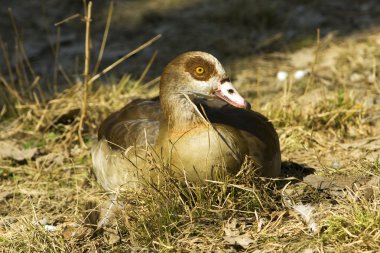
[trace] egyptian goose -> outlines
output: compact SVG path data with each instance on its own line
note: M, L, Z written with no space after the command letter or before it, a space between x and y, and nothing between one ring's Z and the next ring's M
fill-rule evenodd
M257 166L259 174L268 177L276 177L280 175L281 157L278 136L272 125L267 118L257 112L250 110L250 106L232 85L221 63L213 56L204 52L187 52L177 57L166 66L161 76L159 97L150 100L138 99L133 101L120 110L109 115L102 123L98 132L98 140L93 144L92 153L93 169L99 183L108 191L116 191L122 186L128 189L138 189L142 187L142 182L147 180L157 182L162 175L159 171L157 164L165 164L171 166L160 166L167 168L177 177L194 182L203 182L207 179L215 179L228 174L234 174L238 172L246 157L251 157Z

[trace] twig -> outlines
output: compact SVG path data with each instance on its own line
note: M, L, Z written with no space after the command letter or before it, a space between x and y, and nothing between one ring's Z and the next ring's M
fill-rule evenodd
M83 93L83 99L80 119L78 127L78 136L81 147L85 147L86 149L86 146L83 140L82 133L82 129L85 117L86 116L87 104L88 89L90 84L89 79L89 75L90 53L90 29L91 15L92 1L88 2L87 10L87 14L85 17L86 26L85 47L85 61L84 72Z
M152 80L151 80L144 84L146 88L147 87L153 86L160 81L161 77L162 76L159 76L155 78Z
M157 55L157 51L155 51L144 70L137 82L137 84L139 84L143 81L147 74Z
M310 78L309 78L304 91L304 95L307 92L310 85L314 80L314 74L316 65L319 57L320 49L320 30L318 27L317 32L317 46L315 56L315 58L311 67L310 76Z
M18 102L21 102L22 100L22 99L17 91L18 90L16 90L8 84L6 80L2 77L0 77L0 81L4 84L5 88L7 89L9 94L15 97Z
M110 1L110 6L109 6L107 18L106 25L103 36L101 46L96 64L92 73L97 73L98 70L102 59L106 43L109 31L111 21L112 17L114 3L113 0Z
M91 83L92 83L100 77L102 76L124 61L142 50L149 46L161 37L161 34L159 34L143 44L129 53L128 53L121 58L116 61L112 64L107 67L99 73L93 76L89 81Z
M4 60L7 68L10 79L10 81L13 88L15 86L14 81L14 76L11 65L9 56L5 47L5 45L1 36L0 37L0 45L3 55Z
M66 72L61 64L59 64L58 69L59 67L59 72L60 70L61 74L64 78L66 82L72 86L74 85L74 83L70 78Z
M73 15L66 18L61 21L58 22L53 25L55 26L59 26L72 20L81 16L79 15L81 14L77 13Z
M57 88L58 76L59 65L60 47L61 28L59 25L57 28L56 41L56 43L54 55L54 71L53 84L53 88L54 94L57 94L58 90Z
M25 70L24 65L23 67L23 62L19 47L18 43L16 42L15 48L16 62L15 68L19 86L19 91L24 98L26 98L28 97L26 96L31 94L27 92L27 86L26 86L29 81L26 77Z
M27 71L29 72L33 79L36 77L35 73L32 67L28 57L25 50L23 43L22 38L17 27L16 21L11 8L8 9L8 10L15 35L16 43L15 41L16 49L16 56L18 59L19 64L16 63L16 71L19 76L19 77L21 92L24 95L26 95L32 100L33 100L34 96L31 90L29 88L29 91L25 94L23 90L28 90L28 85L30 84L30 80L29 80Z
M215 130L216 130L212 125L210 121L209 120L205 118L206 114L204 115L202 115L202 114L198 109L196 105L191 100L187 94L183 93L182 95L187 99L190 104L191 104L195 111L202 120L205 125L210 126Z

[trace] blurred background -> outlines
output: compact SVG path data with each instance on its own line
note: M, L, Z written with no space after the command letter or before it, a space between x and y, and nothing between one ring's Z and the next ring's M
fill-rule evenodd
M279 52L283 53L292 52L308 46L315 45L317 40L317 28L320 28L320 38L329 38L350 36L377 28L380 20L380 3L376 0L361 0L348 2L344 0L271 0L240 0L232 1L210 0L115 0L109 34L101 66L102 69L157 34L162 34L162 39L113 70L110 75L119 77L127 72L137 79L156 50L158 55L147 76L147 80L157 77L170 59L183 52L191 50L200 50L210 52L220 59L229 71L236 74L242 71L255 68L254 59L259 55ZM56 71L58 63L68 76L81 78L83 70L85 24L82 19L84 6L81 0L31 0L27 1L11 0L2 0L0 6L0 32L3 48L0 54L1 73L9 79L4 53L4 49L13 69L24 60L17 50L17 37L21 40L32 67L43 83L57 82L59 87L64 87L67 83L62 76L62 71ZM94 1L91 27L92 45L92 64L96 62L107 18L109 1ZM54 24L76 14L80 15L60 25ZM281 60L282 55L270 55L275 59Z

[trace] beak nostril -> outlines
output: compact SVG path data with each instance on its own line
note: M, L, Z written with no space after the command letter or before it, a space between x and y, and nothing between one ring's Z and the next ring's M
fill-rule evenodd
M231 94L235 93L234 92L234 90L232 89L228 89L228 93Z

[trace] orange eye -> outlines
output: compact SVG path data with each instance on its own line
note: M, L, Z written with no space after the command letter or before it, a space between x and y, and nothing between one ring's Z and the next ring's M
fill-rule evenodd
M197 67L195 70L197 74L203 74L205 71L203 67Z

